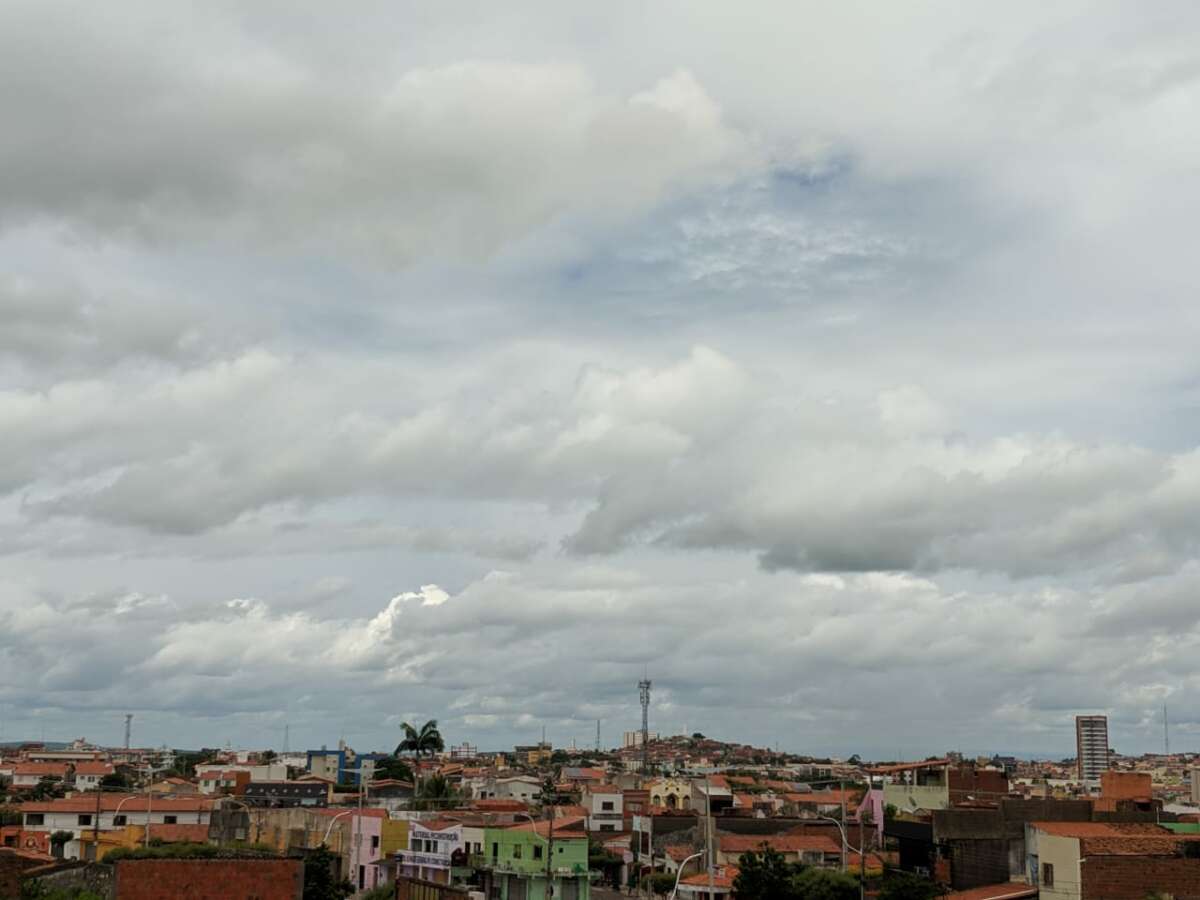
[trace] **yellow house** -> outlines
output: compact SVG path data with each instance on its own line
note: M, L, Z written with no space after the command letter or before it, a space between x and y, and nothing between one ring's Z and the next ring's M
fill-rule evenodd
M381 836L379 854L381 858L388 858L398 851L409 849L409 823L405 820L395 820L389 818L381 820Z

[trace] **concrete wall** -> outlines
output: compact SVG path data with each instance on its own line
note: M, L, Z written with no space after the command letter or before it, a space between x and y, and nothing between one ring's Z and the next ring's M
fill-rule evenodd
M1037 843L1039 890L1039 900L1081 900L1079 842L1078 838L1064 837L1038 832ZM1040 882L1046 863L1054 866L1054 886L1049 886Z
M949 806L949 788L944 785L913 785L893 783L884 786L883 791L884 803L892 805L901 810L914 809L926 809L931 810L944 809Z
M193 900L301 900L303 893L303 862L293 859L246 859L242 860L124 860L116 864L116 896L122 900L176 900L182 896Z

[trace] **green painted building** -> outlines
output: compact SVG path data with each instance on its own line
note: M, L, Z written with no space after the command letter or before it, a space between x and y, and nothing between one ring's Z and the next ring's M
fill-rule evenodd
M472 859L472 864L484 873L485 892L489 900L590 900L590 884L588 866L588 842L581 820L555 821L552 837L547 821L504 828L486 828L482 855ZM548 875L554 891L547 894Z

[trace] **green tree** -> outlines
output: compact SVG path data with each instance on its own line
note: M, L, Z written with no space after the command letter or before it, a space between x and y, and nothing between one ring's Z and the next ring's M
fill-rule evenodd
M131 785L130 780L125 771L117 768L113 773L103 776L99 782L101 790L108 789L128 789Z
M65 789L62 783L62 779L56 776L43 776L39 781L30 791L29 798L36 801L60 798L65 796Z
M259 762L263 765L269 765L275 761L278 757L278 755L273 749L268 749L259 754Z
M414 805L417 810L440 810L453 806L459 797L457 789L439 773L423 781L417 791Z
M785 900L791 896L793 877L799 873L798 867L787 862L781 853L764 844L761 852L749 852L742 854L739 860L739 873L733 881L734 894L741 900Z
M323 843L319 848L309 852L305 859L304 870L304 885L303 900L343 900L354 893L354 886L346 879L337 880L334 876L334 866L338 859Z
M903 871L891 870L886 873L878 896L879 900L933 900L942 894L940 887L933 881Z
M649 875L644 878L642 884L654 894L662 896L668 895L674 887L675 883L675 875L668 873L660 873L656 872Z
M405 736L396 749L394 756L406 752L410 752L419 757L427 754L431 756L444 750L444 742L439 730L437 720L428 720L419 730L409 723L405 722L400 725Z
M859 882L857 878L849 874L834 870L805 867L791 878L790 895L798 900L859 900Z
M403 760L396 756L386 758L376 761L374 773L376 779L393 779L403 781L412 782L414 777L411 767Z

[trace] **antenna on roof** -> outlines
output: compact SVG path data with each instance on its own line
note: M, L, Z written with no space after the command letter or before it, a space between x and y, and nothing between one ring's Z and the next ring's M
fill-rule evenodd
M642 774L648 774L649 768L648 725L648 712L652 683L648 678L639 682L639 693L642 710L642 726L641 730L642 750Z
M601 720L597 718L596 725L596 743L595 748L597 753L599 753L601 749Z

